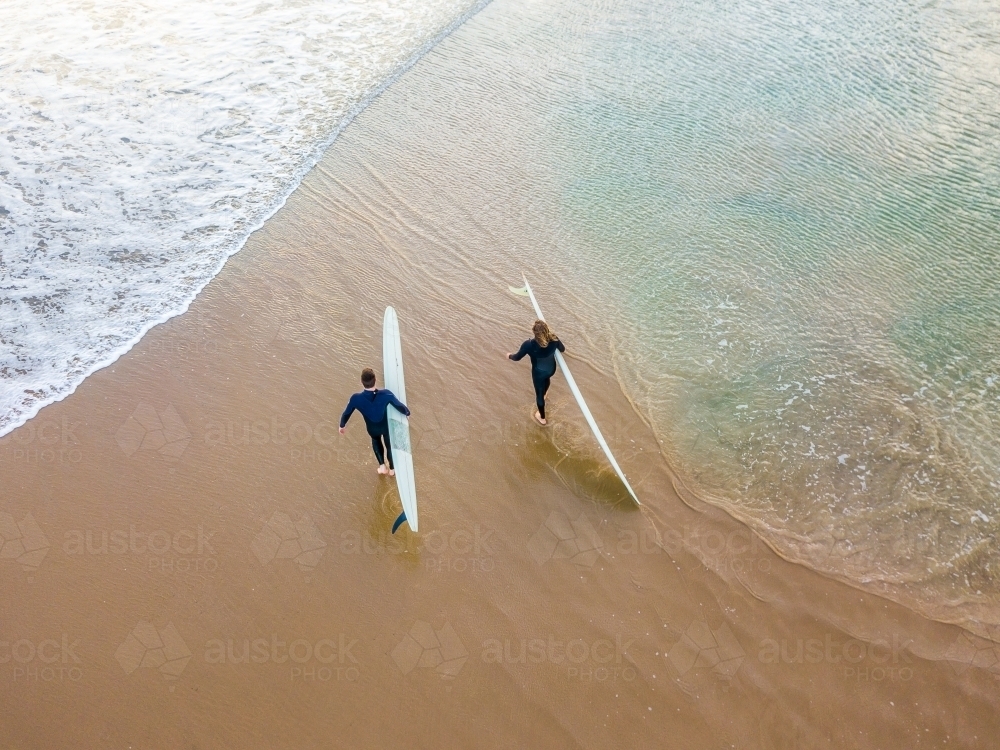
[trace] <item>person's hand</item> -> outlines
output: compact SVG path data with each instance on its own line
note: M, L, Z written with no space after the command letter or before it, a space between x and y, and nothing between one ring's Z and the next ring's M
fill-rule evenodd
M340 434L345 434L345 427L340 427L339 430Z
M511 359L512 355L512 353L508 352L506 356L508 358L506 359Z

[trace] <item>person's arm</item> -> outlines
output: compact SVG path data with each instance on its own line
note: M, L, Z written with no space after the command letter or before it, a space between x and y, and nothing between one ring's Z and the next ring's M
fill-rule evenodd
M525 341L517 352L513 354L508 354L508 358L514 361L519 361L528 354L531 342L533 341L529 339Z
M409 409L401 402L390 392L388 392L389 398L389 403L399 411L409 417L411 413Z
M560 352L565 352L565 347L561 341L562 340L556 339L554 343L555 343L557 347Z
M342 415L340 422L340 431L343 432L348 421L356 409L353 396L352 397Z
M407 416L410 416L410 410L406 408L406 404L405 404L394 396L389 400L389 403L396 407L396 411L401 412Z

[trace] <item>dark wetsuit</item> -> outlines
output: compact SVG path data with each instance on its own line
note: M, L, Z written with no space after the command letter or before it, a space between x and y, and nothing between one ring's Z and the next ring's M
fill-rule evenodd
M387 408L391 405L406 416L410 416L410 410L396 398L390 390L363 390L352 395L340 421L341 429L345 426L355 410L359 411L364 418L368 434L372 439L372 447L380 466L384 463L387 455L390 469L394 469L389 432Z
M535 339L530 339L524 342L517 353L510 355L510 359L517 361L528 355L532 364L532 378L536 395L536 404L541 418L545 420L545 406L544 397L549 387L551 378L556 369L555 351L565 352L565 348L561 341L557 340L551 342L545 347L540 346Z

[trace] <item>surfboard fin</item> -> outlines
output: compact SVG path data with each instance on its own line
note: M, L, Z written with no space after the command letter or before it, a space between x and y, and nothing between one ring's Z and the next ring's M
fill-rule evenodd
M406 515L404 510L398 517L395 521L392 527L392 534L395 534L397 530L402 523L407 520Z
M527 287L516 288L511 286L507 287L511 293L521 296L528 296L528 292Z

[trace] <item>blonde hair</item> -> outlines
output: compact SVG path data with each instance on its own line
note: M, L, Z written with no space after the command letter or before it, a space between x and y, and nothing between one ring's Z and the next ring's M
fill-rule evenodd
M535 340L540 346L545 347L552 342L559 339L551 330L544 320L538 319L533 325L532 330Z

